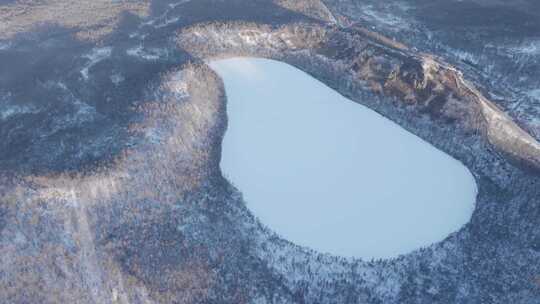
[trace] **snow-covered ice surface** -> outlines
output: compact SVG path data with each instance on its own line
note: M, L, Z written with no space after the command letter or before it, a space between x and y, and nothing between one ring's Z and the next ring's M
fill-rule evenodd
M372 258L388 258L398 256L441 240L467 223L472 215L477 190L474 178L465 166L394 123L369 109L347 99L307 74L287 64L264 59L235 58L210 62L212 66L224 80L228 101L228 129L224 138L221 166L224 175L241 190L249 208L260 220L289 241L324 252L347 257Z

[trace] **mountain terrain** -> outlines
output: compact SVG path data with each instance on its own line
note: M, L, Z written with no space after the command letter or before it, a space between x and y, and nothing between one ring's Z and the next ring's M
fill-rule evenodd
M535 1L473 1L231 0L121 1L9 0L0 2L0 303L533 303L540 303L540 77L540 8ZM221 78L206 65L209 60L240 56L263 57L286 62L310 74L348 98L373 109L465 164L475 177L479 191L471 222L441 242L394 259L366 261L322 254L286 241L264 226L246 207L241 192L224 178L220 170L221 142L227 126L226 93Z

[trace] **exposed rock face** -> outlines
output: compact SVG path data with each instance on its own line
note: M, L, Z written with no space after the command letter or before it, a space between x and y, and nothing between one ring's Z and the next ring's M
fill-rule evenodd
M432 1L398 0L381 1L371 0L358 1L350 0L324 0L325 4L346 24L358 23L413 46L418 49L441 56L466 73L467 77L481 83L493 101L538 140L540 136L540 100L534 92L540 85L540 31L540 5L537 1L527 0L512 2L479 0L463 1L452 1L436 0Z
M120 21L121 26L98 44L81 42L74 37L43 33L8 41L0 49L0 64L13 72L0 71L0 134L3 144L0 154L0 302L11 303L483 303L535 303L540 297L540 245L540 146L535 140L455 68L436 57L425 54L359 26L340 27L346 18L317 1L204 1L155 2L147 20L129 16ZM440 243L393 260L368 262L324 255L290 244L262 226L246 209L240 193L223 178L219 170L220 144L226 128L226 94L220 79L204 63L205 59L232 56L258 56L279 59L301 68L353 100L369 106L463 162L474 174L479 187L477 206L470 224Z

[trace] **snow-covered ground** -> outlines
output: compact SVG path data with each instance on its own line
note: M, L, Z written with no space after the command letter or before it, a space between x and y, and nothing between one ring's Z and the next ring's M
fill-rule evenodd
M540 89L534 89L536 90L531 90L528 94L530 97L535 99L540 100Z
M89 70L95 65L101 61L106 59L110 57L112 53L112 48L110 47L104 47L102 48L96 48L92 49L89 53L84 55L83 57L88 60L88 62L80 72L84 79L84 80L88 80L89 78Z
M125 52L130 56L137 57L146 60L154 61L167 56L167 50L163 49L158 49L154 48L146 49L141 45L138 46L130 49L129 49Z
M223 77L228 98L228 129L224 138L221 167L225 176L242 191L249 208L264 223L288 240L324 252L349 257L353 256L367 259L395 257L441 240L468 222L472 214L477 190L474 178L465 166L372 110L348 100L312 77L287 64L263 59L236 58L211 62L211 66Z
M9 49L11 47L11 43L9 42L4 42L0 41L0 51L3 50Z

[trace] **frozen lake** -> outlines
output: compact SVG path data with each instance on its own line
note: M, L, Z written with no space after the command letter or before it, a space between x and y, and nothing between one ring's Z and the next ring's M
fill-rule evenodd
M379 114L344 97L309 75L285 63L263 59L235 58L211 62L212 66L224 80L228 98L228 128L224 138L221 165L222 172L243 194L248 207L263 223L283 237L295 243L319 251L347 257L357 257L366 259L395 257L442 240L468 222L473 212L477 190L474 178L464 165Z

